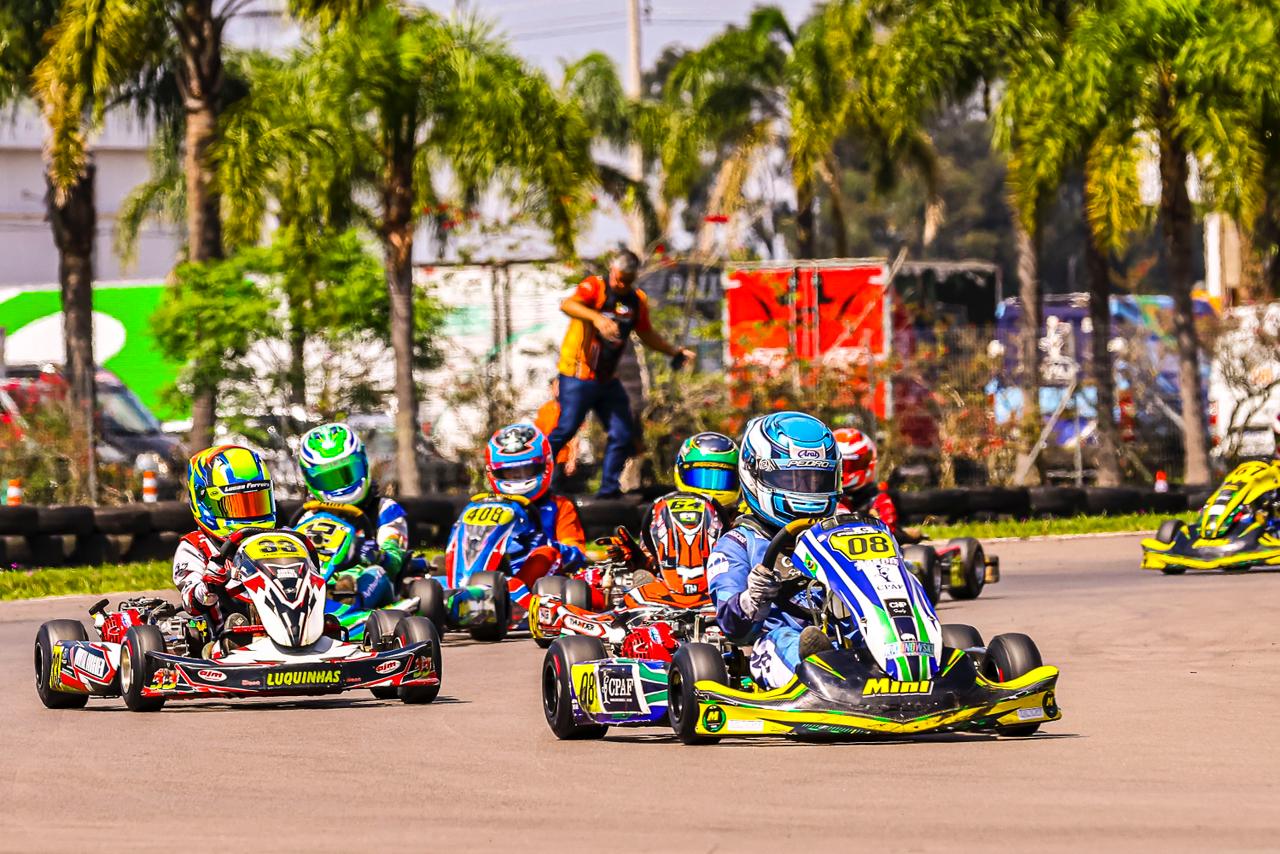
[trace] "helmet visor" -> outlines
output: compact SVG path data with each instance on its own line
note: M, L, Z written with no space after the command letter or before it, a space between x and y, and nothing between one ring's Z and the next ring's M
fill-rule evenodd
M514 465L497 468L493 471L494 478L498 480L511 481L522 481L534 479L543 473L545 469L545 463L527 462Z
M320 469L313 469L306 473L307 482L314 489L324 492L334 492L347 489L361 482L368 472L367 462L363 457L354 456Z
M697 490L732 492L738 490L738 476L736 470L729 468L698 466L700 467L682 466L680 472L680 479L687 488Z
M258 519L271 516L273 512L272 493L268 485L263 488L226 495L210 501L215 515L220 518L234 520Z
M759 472L759 477L762 483L771 488L783 491L808 494L834 494L837 490L836 480L837 472L834 466L830 468L791 468Z

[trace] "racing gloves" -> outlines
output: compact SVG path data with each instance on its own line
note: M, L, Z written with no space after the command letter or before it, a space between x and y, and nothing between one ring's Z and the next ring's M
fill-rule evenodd
M739 603L744 614L753 621L762 620L767 614L781 587L781 577L776 569L757 564L748 572L746 589L740 594Z
M361 565L370 566L378 566L382 564L383 555L376 540L366 538L361 541L358 552L358 561Z

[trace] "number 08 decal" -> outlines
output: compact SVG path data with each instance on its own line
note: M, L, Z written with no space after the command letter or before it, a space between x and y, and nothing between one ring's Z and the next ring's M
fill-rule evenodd
M895 557L896 553L889 534L835 534L829 538L830 545L839 552L849 558L855 560L889 558Z

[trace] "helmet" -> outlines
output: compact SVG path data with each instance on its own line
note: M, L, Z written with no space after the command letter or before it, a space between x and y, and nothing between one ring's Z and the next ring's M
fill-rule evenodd
M697 493L715 501L723 507L729 508L736 504L740 493L737 470L738 462L738 447L729 437L713 432L702 432L691 437L683 443L677 455L675 465L675 480L678 490Z
M668 622L659 621L647 626L636 628L630 631L623 640L622 651L623 657L670 661L673 653L679 644Z
M739 470L744 500L751 511L765 522L780 527L796 519L824 517L835 511L838 492L839 455L833 433L821 421L809 415L796 412L780 412L754 418L746 426L741 446Z
M491 488L499 494L521 496L532 501L541 498L549 489L554 467L554 459L550 445L545 435L534 425L522 422L504 427L494 433L486 446L486 475Z
M364 444L352 429L342 423L327 423L311 430L302 437L299 465L308 489L318 500L340 504L358 504L368 495L371 485L368 460Z
M705 566L715 542L724 528L717 507L712 500L700 494L677 493L657 499L649 516L649 525L643 532L645 544L657 567L664 584L674 593L686 595L705 593L707 589Z
M226 538L236 531L248 527L274 527L276 508L270 475L256 452L242 446L224 445L203 450L190 458L188 469L188 490L191 509L198 526L203 532L217 538Z
M834 431L834 435L841 458L841 485L844 491L857 490L872 482L875 473L877 458L877 452L874 442L857 428L841 428Z

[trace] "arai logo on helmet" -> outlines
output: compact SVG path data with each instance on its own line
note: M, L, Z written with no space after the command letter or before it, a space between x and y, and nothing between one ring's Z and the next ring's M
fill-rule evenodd
M817 448L799 448L792 451L791 456L796 459L807 460L826 460L826 454L823 449Z
M216 670L202 669L197 672L197 676L204 681L213 682L222 682L227 678L224 672Z

